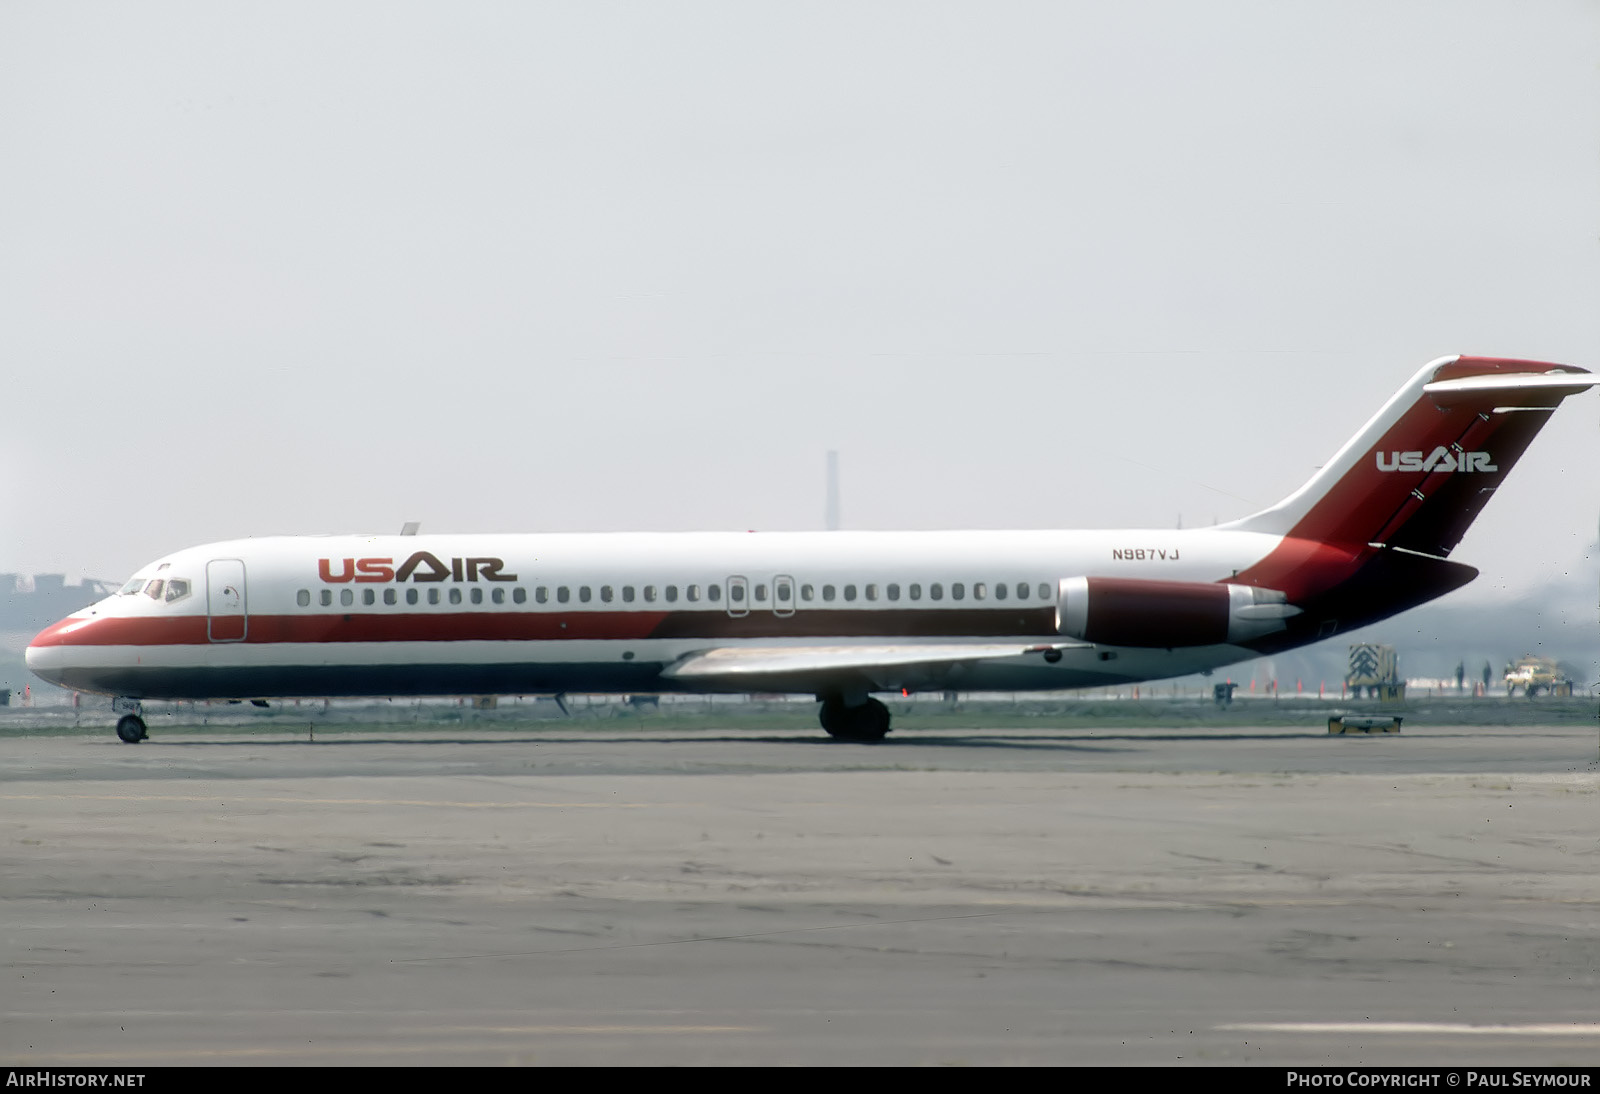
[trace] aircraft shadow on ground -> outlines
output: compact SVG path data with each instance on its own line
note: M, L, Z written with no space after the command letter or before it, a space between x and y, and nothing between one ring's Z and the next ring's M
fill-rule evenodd
M147 743L165 747L226 748L251 747L363 747L400 745L457 746L526 745L564 745L635 746L644 743L680 746L761 744L904 751L938 749L1040 751L1133 751L1120 745L1176 743L1299 741L1325 738L1326 734L1269 732L1118 734L1087 730L1072 734L1012 736L1008 734L948 736L891 736L879 742L843 741L809 733L797 735L638 736L633 734L607 734L597 733L525 736L365 735L353 737L334 731L320 737L289 736L224 738L153 735Z

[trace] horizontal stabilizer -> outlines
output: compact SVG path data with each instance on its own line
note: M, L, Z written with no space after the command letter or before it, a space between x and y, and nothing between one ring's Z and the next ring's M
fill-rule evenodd
M1600 375L1584 373L1503 373L1467 376L1425 383L1423 390L1439 406L1448 407L1470 402L1501 400L1506 396L1531 395L1552 397L1556 400L1579 393L1600 382ZM1540 405L1553 407L1554 403L1546 399ZM1519 400L1512 398L1509 405L1519 405Z

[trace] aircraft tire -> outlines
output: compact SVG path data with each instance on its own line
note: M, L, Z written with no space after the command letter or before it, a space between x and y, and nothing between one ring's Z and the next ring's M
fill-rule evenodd
M882 740L891 729L891 715L887 707L880 701L870 698L863 704L854 708L846 706L841 698L831 697L824 700L819 715L822 728L832 737L838 740L861 742L874 742Z
M142 719L135 715L129 714L122 717L118 722L116 728L117 735L124 743L135 744L147 738L146 726Z
M844 728L844 722L842 714L843 706L841 701L832 697L823 699L819 711L819 721L821 726L830 736L838 737Z

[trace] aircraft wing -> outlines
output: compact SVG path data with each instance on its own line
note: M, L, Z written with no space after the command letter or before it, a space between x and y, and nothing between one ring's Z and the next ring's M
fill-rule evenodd
M930 686L941 682L953 667L965 663L1038 654L1072 648L1088 648L1091 643L1059 640L1045 643L931 644L754 647L724 647L690 653L662 671L662 677L702 686L713 682L728 687L755 690L813 680L819 686L848 679L882 690L914 685Z

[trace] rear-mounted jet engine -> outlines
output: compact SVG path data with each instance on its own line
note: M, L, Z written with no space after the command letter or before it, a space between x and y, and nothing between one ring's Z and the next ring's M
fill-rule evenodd
M1056 627L1062 635L1098 644L1142 648L1169 648L1232 644L1285 630L1288 620L1303 610L1287 603L1285 592L1235 584L1092 577L1074 577L1060 580Z

